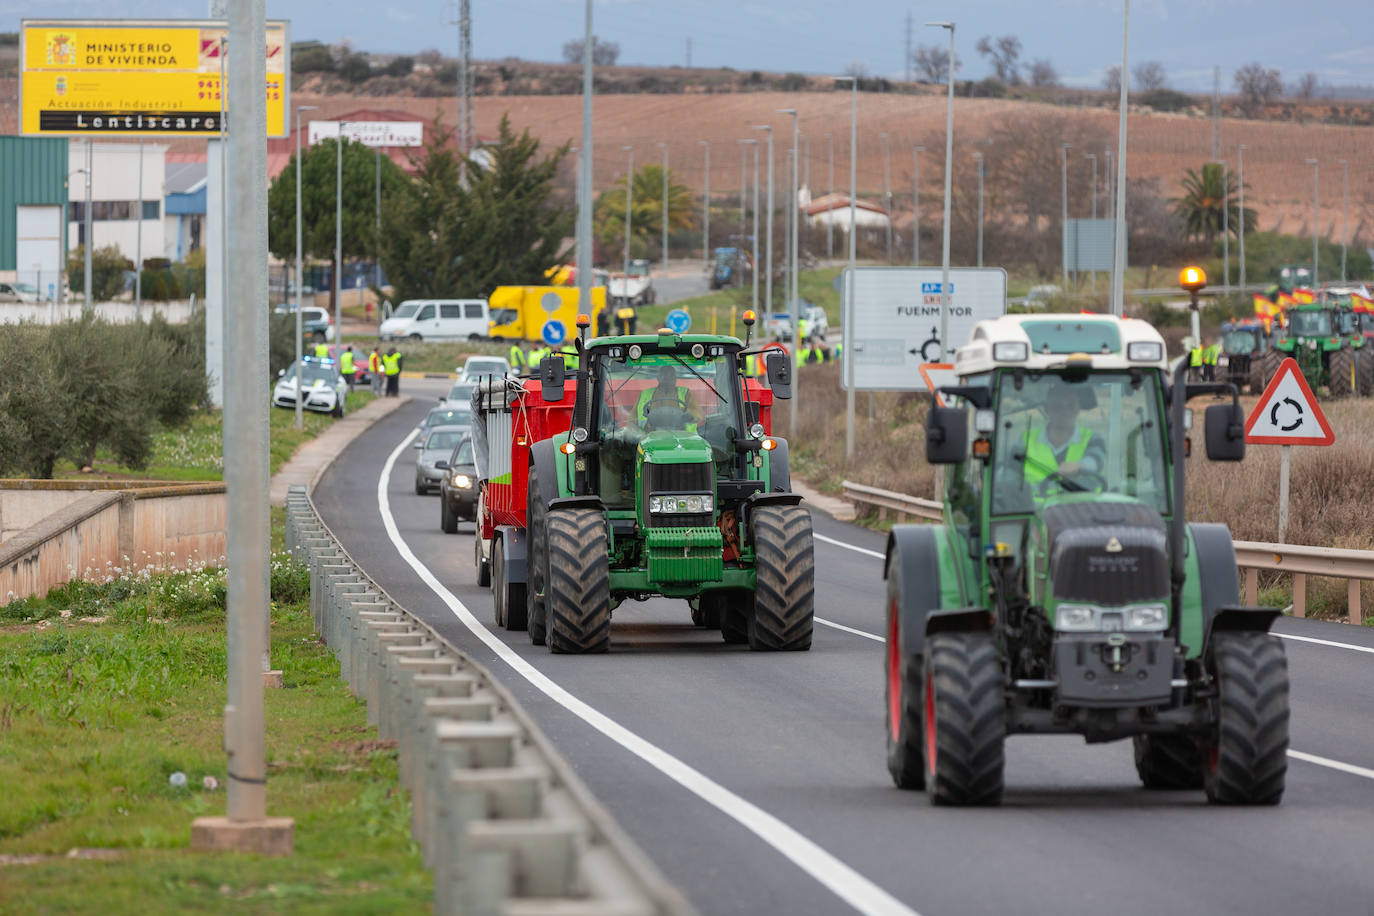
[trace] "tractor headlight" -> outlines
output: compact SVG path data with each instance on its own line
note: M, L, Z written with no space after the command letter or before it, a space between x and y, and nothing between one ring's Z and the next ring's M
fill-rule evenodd
M1130 361L1137 362L1157 362L1163 359L1163 348L1160 343L1147 341L1130 342L1127 347L1127 356Z
M649 497L649 508L651 513L658 513L662 511L662 498L658 496L654 495Z
M998 362L1016 362L1025 361L1028 357L1028 344L1024 342L999 342L993 344L993 359Z
M588 433L586 429L581 427L574 427L571 432L571 437L575 442L580 443L585 442L588 437Z
M1060 606L1055 612L1055 629L1061 631L1092 631L1097 629L1097 623L1095 609L1087 606Z
M1162 605L1149 606L1133 608L1129 611L1127 619L1127 629L1134 630L1162 630L1167 627L1168 619L1167 609Z
M713 496L708 494L682 495L651 495L648 500L650 513L660 513L675 514L690 513L695 514L712 512L714 507Z
M754 439L763 439L766 434L764 427L761 423L755 423L750 427L749 432L750 436Z

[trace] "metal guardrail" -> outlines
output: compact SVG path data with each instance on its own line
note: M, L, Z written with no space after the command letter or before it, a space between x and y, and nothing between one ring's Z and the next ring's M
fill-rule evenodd
M508 691L484 669L393 599L352 560L321 520L303 486L296 485L287 496L286 548L309 568L314 626L339 660L341 672L355 696L366 702L368 723L376 725L381 739L397 741L401 782L412 794L412 833L435 879L435 913L481 916L532 916L536 914L643 916L692 913L688 903L611 819Z
M1238 569L1244 572L1244 601L1251 606L1258 602L1259 573L1266 571L1293 574L1293 615L1305 617L1307 576L1347 579L1348 622L1357 625L1362 623L1360 581L1374 580L1374 551L1238 541L1234 545ZM877 506L880 521L885 520L887 511L895 512L899 522L905 522L909 516L928 521L941 521L941 503L934 501L843 480L841 494L855 504Z

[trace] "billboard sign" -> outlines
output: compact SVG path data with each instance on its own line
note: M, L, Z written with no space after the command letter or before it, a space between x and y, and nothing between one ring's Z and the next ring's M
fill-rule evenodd
M307 144L313 145L324 139L335 139L340 135L340 125L346 139L374 148L407 147L419 147L423 145L423 122L331 121L310 121Z
M854 324L843 356L842 385L849 379L849 360L853 360L854 390L927 391L920 369L923 364L950 362L954 349L966 343L976 322L1002 316L1006 312L1007 279L1002 268L952 268L947 343L940 340L943 300L941 268L860 267L854 270ZM849 292L848 269L841 276L842 300Z
M223 54L229 29L223 21L171 20L25 20L21 26L20 71L21 131L24 135L142 137L202 136L217 137L221 132ZM289 77L289 44L287 22L277 20L266 22L266 62L267 136L288 137Z

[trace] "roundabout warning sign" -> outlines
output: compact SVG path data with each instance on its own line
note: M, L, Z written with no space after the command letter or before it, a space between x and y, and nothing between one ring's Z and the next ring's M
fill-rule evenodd
M1245 429L1247 442L1256 444L1307 445L1326 446L1334 443L1334 434L1295 360L1290 358L1285 360L1267 386L1247 420Z

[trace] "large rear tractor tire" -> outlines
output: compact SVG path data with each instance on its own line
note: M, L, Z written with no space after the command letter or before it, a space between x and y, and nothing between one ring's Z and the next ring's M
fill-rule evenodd
M535 645L545 645L547 632L546 605L545 595L548 572L547 541L545 529L546 508L540 495L535 471L531 467L527 495L527 518L528 530L527 553L526 619L531 642Z
M901 636L901 600L900 565L894 563L887 582L888 617L886 657L887 766L895 785L900 789L919 790L925 788L925 764L923 755L925 735L922 720L923 705L922 690L924 672L921 656L903 651Z
M814 623L814 549L810 513L798 506L763 506L751 514L756 562L756 583L753 612L748 621L747 636L750 648L756 651L806 651L811 646Z
M1271 350L1266 352L1260 361L1260 372L1261 382L1260 393L1264 389L1277 373L1286 355L1279 350Z
M1330 354L1328 384L1331 396L1335 398L1340 398L1353 396L1356 390L1355 359L1353 350L1346 346Z
M570 509L548 513L545 521L549 579L546 591L548 622L548 646L552 652L578 654L603 653L609 649L611 612L609 585L608 545L605 519L602 512L590 509Z
M1197 739L1183 735L1151 734L1134 736L1134 760L1138 774L1145 789L1197 789L1203 786L1203 757Z
M1203 783L1209 802L1221 804L1272 805L1280 802L1285 785L1289 728L1289 682L1285 651L1277 638L1266 633L1242 632L1217 634L1212 654L1218 690L1216 729L1207 749Z
M994 638L988 633L936 633L926 642L924 709L926 788L935 804L964 806L1000 804L1003 792L1005 727L1004 677Z
M1355 351L1357 389L1360 396L1365 397L1374 396L1374 348L1367 344Z

